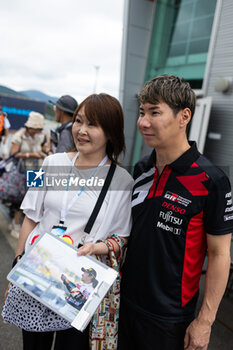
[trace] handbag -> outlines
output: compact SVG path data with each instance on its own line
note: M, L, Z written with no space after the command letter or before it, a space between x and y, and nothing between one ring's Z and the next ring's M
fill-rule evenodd
M11 283L9 290L5 303L3 307L2 314L4 321L8 322L14 325L27 331L40 332L62 330L66 329L71 328L70 323L60 316L52 311L18 287L12 284Z
M114 240L119 247L119 252L117 257L114 251L113 246L107 239L103 241L108 247L109 252L108 253L105 263L109 266L117 271L118 275L116 280L108 292L105 296L94 314L90 323L89 340L89 345L92 350L108 350L117 349L118 333L119 312L120 300L120 271L123 260L126 247L123 240L116 235L112 235L110 238ZM101 255L96 258L102 262L104 261Z
M15 163L16 160L13 157L10 159L12 164L11 168L7 171L4 165L4 171L2 167L2 170L3 174L0 178L0 200L2 200L13 203L21 203L26 192L26 179L25 174L21 170L22 161L20 160Z
M14 153L8 157L8 158L1 161L0 162L0 177L6 172L10 170L8 169L7 168L9 167L10 163L13 163L15 155L19 152L16 152Z

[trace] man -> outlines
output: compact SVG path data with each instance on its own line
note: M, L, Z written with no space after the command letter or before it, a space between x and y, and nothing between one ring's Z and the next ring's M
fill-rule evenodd
M55 132L53 130L51 133L51 149L52 153L60 153L64 152L69 151L74 148L73 138L71 133L73 112L74 113L78 105L77 101L72 97L68 95L64 95L59 98L55 103L50 100L49 102L55 106L55 114L57 122L61 123L61 126L57 128Z
M82 273L81 281L77 283L76 284L67 279L67 277L63 274L61 275L61 279L66 288L69 293L69 294L66 299L68 303L79 310L81 309L98 283L96 279L96 271L92 268L84 269L86 268L82 267L83 275Z
M157 77L146 83L139 95L140 105L140 114L137 125L146 144L154 149L151 155L136 163L134 174L135 183L132 197L133 223L126 260L122 270L121 303L119 334L119 349L188 350L206 350L209 342L211 327L215 319L217 310L225 289L229 273L231 232L233 228L233 216L230 184L226 175L206 158L199 153L194 142L187 142L186 129L195 109L195 95L188 83L181 78L169 75ZM205 292L200 311L195 319L194 313L198 296L199 282L206 250L208 248L208 264L205 281Z
M11 125L7 117L7 113L6 113L2 111L2 107L0 104L0 136L1 148L2 158L5 159L7 158L7 147L6 142L9 131L9 129Z

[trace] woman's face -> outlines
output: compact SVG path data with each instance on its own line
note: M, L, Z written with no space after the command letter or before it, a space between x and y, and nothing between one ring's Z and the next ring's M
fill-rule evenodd
M95 155L97 159L104 158L106 154L106 150L107 138L103 130L99 125L92 125L85 115L85 110L83 106L80 110L76 116L72 128L72 133L74 141L76 147L79 152L85 155Z
M33 137L37 134L43 131L41 130L43 129L37 128L27 128L27 131L31 137Z

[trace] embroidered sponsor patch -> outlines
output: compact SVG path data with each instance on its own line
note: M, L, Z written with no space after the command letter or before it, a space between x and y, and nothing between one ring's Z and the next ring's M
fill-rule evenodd
M229 215L224 215L224 221L228 221L233 220L233 214L227 214Z
M233 210L233 206L229 207L226 207L225 212L232 212Z
M183 221L184 220L175 216L173 216L173 212L171 211L166 212L160 211L159 216L162 219L167 223L168 222L170 222L177 225L181 225Z
M163 223L159 221L157 223L157 227L158 227L164 230L172 233L176 235L180 235L181 234L181 230L180 228L176 228Z
M192 204L192 201L176 194L171 192L167 191L164 196L164 198L168 199L174 202L176 202L187 207L191 202Z

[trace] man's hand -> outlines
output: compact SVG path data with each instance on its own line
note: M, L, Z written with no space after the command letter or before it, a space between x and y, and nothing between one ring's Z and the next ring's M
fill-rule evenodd
M184 340L184 349L187 350L207 350L210 338L211 329L211 325L209 323L203 322L197 319L194 319L194 320L189 326L186 330L186 332Z

